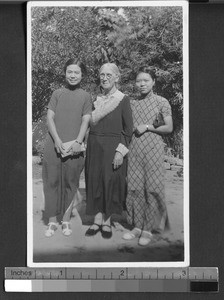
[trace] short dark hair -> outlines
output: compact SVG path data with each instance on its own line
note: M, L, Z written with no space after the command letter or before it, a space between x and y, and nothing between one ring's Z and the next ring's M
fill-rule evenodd
M65 63L64 68L64 73L66 73L67 67L71 65L78 65L80 68L83 75L86 75L87 72L85 64L78 59L72 58L71 58Z
M155 79L156 81L156 69L154 67L150 66L141 66L138 70L136 74L136 78L138 74L143 73L148 73L154 81Z

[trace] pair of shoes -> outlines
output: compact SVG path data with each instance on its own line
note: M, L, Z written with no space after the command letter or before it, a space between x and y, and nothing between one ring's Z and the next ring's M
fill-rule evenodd
M48 224L48 228L46 229L45 234L46 237L50 237L53 236L58 227L58 223L53 222L49 222Z
M143 231L141 237L139 239L138 244L141 246L145 246L149 244L151 242L152 236L151 232Z
M70 222L66 221L62 221L62 233L66 236L70 236L72 233L71 226Z
M112 236L112 230L111 225L109 225L103 224L102 227L101 231L102 237L106 239L110 239ZM103 227L107 227L110 228L110 231L104 230L103 231Z
M92 223L94 224L86 231L85 235L88 236L92 236L96 235L100 230L101 232L101 225L96 223ZM90 228L94 225L98 226L98 228L96 229Z
M141 233L141 230L138 228L134 228L132 231L128 232L125 233L122 238L126 240L130 240L134 239L138 237L140 237Z

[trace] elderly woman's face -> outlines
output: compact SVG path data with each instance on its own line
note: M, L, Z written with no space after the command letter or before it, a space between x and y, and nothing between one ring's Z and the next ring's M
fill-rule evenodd
M112 69L108 66L103 66L100 72L100 80L101 86L102 86L104 90L110 90L114 87L116 82L118 82L119 77L118 76L118 75L114 73Z
M74 86L80 83L80 82L82 78L82 74L81 69L78 65L72 64L73 65L69 65L66 70L66 75L65 73L66 80L70 85Z
M139 73L136 78L136 85L141 94L148 94L152 89L155 83L155 82L150 75L151 74L145 73Z

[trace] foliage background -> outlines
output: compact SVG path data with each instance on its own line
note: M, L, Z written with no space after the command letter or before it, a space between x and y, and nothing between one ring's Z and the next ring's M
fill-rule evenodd
M33 126L33 153L41 154L46 133L45 117L47 104L53 91L64 84L63 65L70 57L78 57L87 65L88 73L86 77L82 82L82 87L93 95L93 100L99 84L98 71L101 65L107 61L114 62L120 67L121 75L120 90L135 98L136 92L134 83L136 70L143 64L154 66L157 71L157 79L155 92L164 97L170 102L172 108L174 124L174 130L172 134L164 138L167 148L172 150L173 155L183 158L183 32L182 7L158 6L154 7L32 7L32 92Z

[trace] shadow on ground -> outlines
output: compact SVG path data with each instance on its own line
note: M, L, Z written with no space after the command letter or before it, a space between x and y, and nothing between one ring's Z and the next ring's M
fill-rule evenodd
M167 180L168 196L168 211L170 219L171 230L161 235L154 235L150 244L144 247L138 245L138 240L126 241L122 238L123 234L128 230L128 226L125 220L125 213L121 216L115 215L112 216L113 225L112 229L113 235L110 240L103 239L100 232L94 237L86 237L85 233L89 226L93 221L93 217L86 215L85 189L83 187L80 191L83 197L83 201L73 209L73 216L71 220L72 231L72 236L66 237L62 234L60 225L53 237L47 239L44 235L45 226L43 221L41 208L43 203L42 180L34 180L33 228L33 263L70 263L107 262L184 262L183 221L182 211L183 207L182 194L182 184L180 183L173 185L173 181Z

